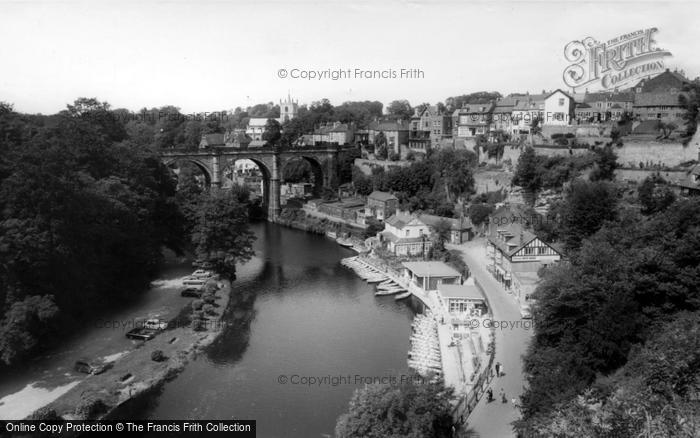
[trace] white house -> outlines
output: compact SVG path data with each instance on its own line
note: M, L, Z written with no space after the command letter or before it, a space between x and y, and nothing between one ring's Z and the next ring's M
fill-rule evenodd
M574 98L568 94L559 89L558 89L548 95L544 100L544 116L543 125L554 125L558 126L569 125L574 118L575 105L576 105Z
M246 134L251 137L252 141L263 141L262 136L265 130L265 126L268 120L267 118L250 118L246 130Z
M426 254L432 245L430 237L431 232L427 224L416 217L404 212L398 212L385 220L385 230L379 233L379 240L387 243L387 249L394 254L398 256L417 256Z

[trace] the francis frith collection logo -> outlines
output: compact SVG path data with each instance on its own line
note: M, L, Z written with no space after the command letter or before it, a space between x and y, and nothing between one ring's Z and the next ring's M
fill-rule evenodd
M663 72L665 67L663 58L672 54L668 51L658 47L654 37L658 29L653 27L621 35L605 42L600 42L590 37L573 41L566 45L564 52L567 61L571 63L564 71L563 78L566 85L574 89L584 87L603 90L607 90L630 85L641 78Z

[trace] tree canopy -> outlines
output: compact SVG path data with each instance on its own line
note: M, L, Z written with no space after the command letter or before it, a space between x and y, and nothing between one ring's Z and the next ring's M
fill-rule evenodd
M451 436L452 416L451 417L452 406L450 402L453 390L445 388L442 382L431 383L418 376L403 376L411 378L405 378L397 385L383 384L369 385L355 392L350 402L349 411L338 419L336 427L336 437L341 438L372 438L403 437L420 438L425 437L446 438Z

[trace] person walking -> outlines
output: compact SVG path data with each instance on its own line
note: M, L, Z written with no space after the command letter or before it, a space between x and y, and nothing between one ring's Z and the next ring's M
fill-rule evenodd
M501 365L500 362L496 362L495 366L496 374L497 377L501 377L500 376Z
M502 403L507 403L508 401L505 392L503 388L502 387L500 391L501 399Z
M504 366L500 364L499 365L499 377L501 377L505 375L504 370Z
M494 400L493 393L493 389L491 388L490 387L487 391L487 402L490 403Z

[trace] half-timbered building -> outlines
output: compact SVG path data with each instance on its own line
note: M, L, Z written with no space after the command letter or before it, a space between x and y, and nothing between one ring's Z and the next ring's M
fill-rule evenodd
M541 267L560 261L562 257L561 251L544 241L526 229L526 219L516 214L510 214L506 211L501 211L497 217L492 217L487 245L488 268L496 278L508 289L513 285L513 273L537 272Z

